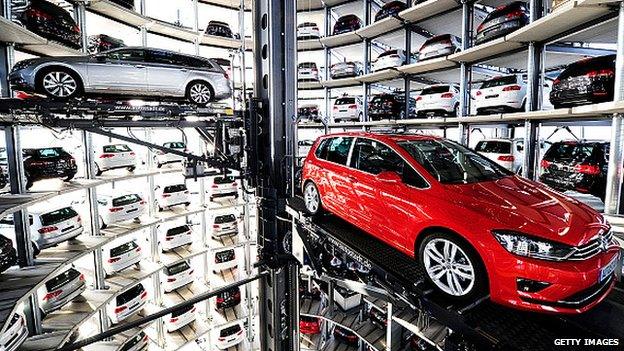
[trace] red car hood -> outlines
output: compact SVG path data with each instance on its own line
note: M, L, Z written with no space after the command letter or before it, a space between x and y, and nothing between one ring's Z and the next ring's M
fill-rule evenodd
M576 246L584 244L597 234L601 229L608 227L602 215L583 203L557 193L538 183L514 176L493 181L456 185L446 185L447 191L451 192L453 200L457 204L498 223L500 229L514 230L519 232L570 245Z

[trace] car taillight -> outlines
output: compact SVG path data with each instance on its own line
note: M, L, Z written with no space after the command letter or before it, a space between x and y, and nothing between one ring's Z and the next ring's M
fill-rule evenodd
M592 79L609 77L614 75L614 70L609 68L607 69L593 70L588 72L585 74L588 78L592 78Z
M34 8L31 7L26 13L27 16L36 18L40 20L52 20L52 16L38 9Z
M219 186L217 184L213 184L212 186L213 190L214 188L218 188Z
M41 167L52 164L54 162L50 161L32 161L30 165L33 166L37 167Z
M111 213L117 212L123 210L123 207L113 207L109 209L109 212L113 212Z
M174 318L170 318L170 323L174 323L178 321L178 318L176 317Z
M515 158L514 157L513 155L501 155L496 158L500 161L511 162L513 162Z
M85 278L84 274L81 274L79 278L80 281L84 281L85 279Z
M62 293L62 289L60 289L55 291L47 293L44 297L43 300L45 301L49 300L58 296Z
M170 241L174 238L169 236L168 238L167 236L165 240L168 241Z
M163 194L162 196L163 198L167 198L171 196L171 194Z
M214 227L212 228L220 228L220 225L216 224L212 226Z
M422 100L422 96L418 96L416 99L416 101L421 101Z
M80 216L77 216L76 219L76 221L80 223L82 220Z
M110 258L108 259L108 263L114 263L120 260L120 258L118 257L114 258Z
M223 74L225 79L228 80L229 80L229 76L227 72L224 72Z
M118 314L123 311L127 309L127 306L119 306L121 307L116 307L114 311L117 315Z
M541 159L540 166L544 169L546 169L553 163L547 160L543 159L542 161Z
M235 186L237 186L237 184L238 183L234 182L230 185Z
M74 26L73 26L72 30L76 33L80 33L80 28L76 25Z
M216 300L217 303L220 304L224 302L224 299L221 297L217 297Z
M52 232L57 230L59 229L55 226L47 226L39 229L38 231L40 234L44 234Z
M317 27L312 27L312 30L318 31L320 29Z
M223 341L226 339L223 337L219 337L218 339L219 341Z
M574 167L575 171L579 173L590 175L597 175L601 173L601 171L600 167L596 165L580 164Z
M355 104L351 105L349 105L348 108L351 109L357 109L357 105Z
M195 272L194 271L192 268L189 272L189 275L191 275Z
M441 96L441 98L452 98L453 96L453 94L451 93L443 93Z
M518 85L511 85L503 88L502 91L517 91L521 90L521 87Z
M130 152L131 157L132 156L135 156L136 155L135 152Z
M142 200L139 202L141 205L145 205L146 203L146 201Z
M146 334L143 338L143 340L145 343L148 339L148 337Z
M167 282L172 282L176 281L176 278L169 278L168 277Z
M142 251L141 250L141 247L137 247L135 251L138 252Z
M524 15L524 12L520 10L516 10L511 12L507 14L506 13L506 18L509 19L515 18L516 17L520 17Z
M476 93L476 96L481 96L482 94L482 93L479 89Z
M144 291L140 296L141 299L143 299L147 297L147 291Z
M553 85L559 84L560 83L560 79L556 78L558 79L556 79L553 81Z
M104 154L100 155L100 158L111 158L115 156L114 154Z
M338 107L336 106L334 106L333 109L333 111L338 111Z

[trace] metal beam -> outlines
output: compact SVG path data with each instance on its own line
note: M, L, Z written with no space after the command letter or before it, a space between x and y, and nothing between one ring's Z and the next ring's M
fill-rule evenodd
M566 54L586 56L595 57L615 54L618 52L615 50L596 48L582 47L581 45L584 43L557 43L553 44L547 45L545 49L546 53L561 53Z

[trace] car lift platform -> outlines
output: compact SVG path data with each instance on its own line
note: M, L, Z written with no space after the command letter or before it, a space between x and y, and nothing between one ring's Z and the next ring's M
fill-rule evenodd
M619 339L619 346L600 346L601 349L610 350L621 349L624 342L624 286L621 281L604 301L589 312L579 315L553 315L520 311L492 303L486 296L471 305L461 305L440 297L425 281L422 270L414 259L394 249L348 223L330 214L314 217L308 216L302 198L295 197L287 200L287 212L293 217L298 233L301 237L313 267L318 275L331 275L332 271L322 267L319 257L325 252L337 252L371 270L366 283L372 285L371 290L385 289L391 303L402 303L413 309L415 313L425 313L449 328L455 333L460 333L466 341L474 345L474 350L556 350L555 340L565 338ZM591 350L591 346L582 349Z

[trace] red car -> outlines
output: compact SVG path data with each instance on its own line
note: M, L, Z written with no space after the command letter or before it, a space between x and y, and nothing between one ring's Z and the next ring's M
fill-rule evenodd
M301 315L300 318L300 333L303 334L319 334L320 332L320 319L316 317L307 316Z
M302 184L306 209L313 215L326 210L357 226L400 251L414 257L424 269L426 278L441 293L452 299L473 300L488 293L494 302L522 309L562 313L580 313L588 310L604 299L614 285L618 251L610 226L601 215L589 207L541 184L517 176L484 157L452 141L430 136L410 135L380 135L361 132L321 136L314 144L303 165Z

